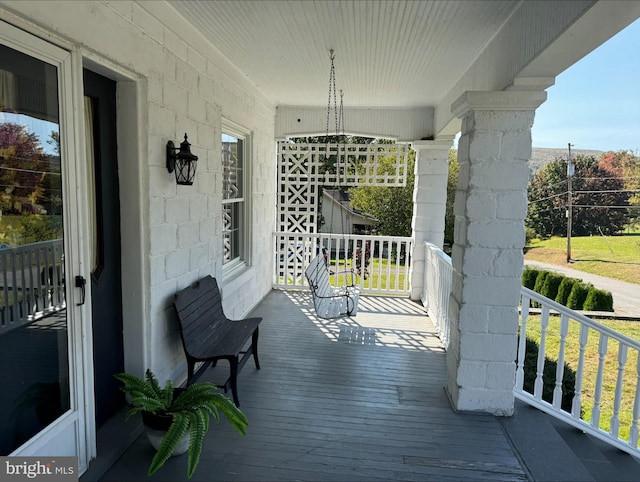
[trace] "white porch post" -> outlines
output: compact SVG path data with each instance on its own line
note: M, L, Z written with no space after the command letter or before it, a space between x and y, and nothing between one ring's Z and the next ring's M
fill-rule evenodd
M424 241L430 242L442 248L444 240L445 216L447 192L448 168L448 155L453 142L453 136L447 136L432 140L420 140L412 143L412 148L416 153L414 173L415 175L413 201L412 234L414 241L411 256L410 278L411 288L410 299L419 300L424 288L424 274L425 266Z
M531 131L535 110L546 98L545 91L505 91L501 92L466 92L452 106L452 112L462 119L462 134L458 146L458 160L460 168L454 211L456 217L452 261L454 270L449 310L451 327L449 347L447 353L448 393L456 410L489 412L498 415L512 415L514 406L513 394L518 323L518 309L524 246L524 220L527 210L528 163L531 153Z

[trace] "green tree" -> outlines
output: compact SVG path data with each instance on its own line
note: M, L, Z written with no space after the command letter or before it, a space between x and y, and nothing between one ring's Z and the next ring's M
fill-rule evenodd
M354 208L373 215L381 221L378 227L379 234L388 235L411 236L411 221L413 214L413 203L415 152L411 151L409 156L407 186L403 188L391 187L360 187L350 189L351 203ZM448 174L445 222L445 243L452 244L455 218L453 210L458 179L459 167L457 160L457 150L450 148L448 160Z
M583 166L573 181L574 199L573 204L578 207L574 209L573 235L581 236L602 234L611 235L622 231L629 222L628 209L623 207L629 205L629 194L625 189L623 179L612 172L602 168L593 158L588 158L588 162Z
M572 234L578 236L605 234L614 234L622 230L628 222L628 210L616 208L628 205L629 193L625 191L622 179L615 172L599 166L597 160L591 156L577 156L575 160L575 174L573 178L573 208ZM568 195L568 188L565 159L557 158L537 172L528 187L529 210L526 220L526 226L533 229L538 236L566 235L566 214Z
M24 126L13 123L0 123L0 180L2 197L0 199L0 208L5 213L12 213L33 212L38 199L42 196L42 189L40 185L45 173L42 168L43 153L39 145L39 138L34 134L29 132Z
M629 225L640 225L640 157L629 150L608 151L601 155L599 161L599 166L622 178L624 189L628 191L629 195L628 201L630 206L629 213Z
M530 182L528 188L529 209L525 223L527 227L532 228L538 237L545 237L566 232L566 219L565 215L567 186L566 171L566 160L558 158L537 171L533 178Z
M459 172L459 165L457 159L457 150L450 148L448 160L448 171L447 194L445 218L445 229L444 240L445 244L453 245L454 237L454 226L455 222L454 209L455 196L456 192Z
M405 187L360 186L349 189L351 204L353 208L372 215L378 219L377 231L379 235L400 236L411 236L411 221L413 213L413 203L415 151L410 150L407 165L407 181ZM391 172L396 162L396 157L392 155L379 160L379 168L383 174L386 170Z

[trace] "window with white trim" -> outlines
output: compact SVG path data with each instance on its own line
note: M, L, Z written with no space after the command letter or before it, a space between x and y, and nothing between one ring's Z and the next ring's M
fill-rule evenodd
M223 269L225 276L239 268L248 264L249 228L248 193L246 188L249 184L248 170L249 164L249 134L236 127L224 125L221 138L222 144L223 197L222 203Z

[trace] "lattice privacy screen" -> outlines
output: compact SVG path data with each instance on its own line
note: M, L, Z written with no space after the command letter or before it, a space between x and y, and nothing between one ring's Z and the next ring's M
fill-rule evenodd
M282 141L278 143L278 231L289 232L316 233L319 187L324 186L334 188L338 187L371 186L402 187L406 186L409 144L357 144L295 143Z

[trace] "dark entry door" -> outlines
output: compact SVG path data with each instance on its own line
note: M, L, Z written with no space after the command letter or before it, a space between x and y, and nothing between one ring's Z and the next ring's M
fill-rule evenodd
M124 371L123 329L121 289L120 212L117 155L116 116L116 82L84 69L85 115L88 144L87 159L89 172L93 171L94 186L89 186L93 220L91 285L96 416L96 423L99 427L124 405L125 399L113 374Z

